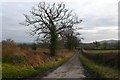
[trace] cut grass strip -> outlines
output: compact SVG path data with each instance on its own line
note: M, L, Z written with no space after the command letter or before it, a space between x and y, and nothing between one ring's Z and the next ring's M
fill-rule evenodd
M81 55L80 54L80 59L83 64L88 70L89 71L93 73L93 75L95 75L94 79L95 78L98 78L99 75L99 78L109 79L107 78L111 79L110 78L116 79L120 78L119 74L117 73L119 73L118 70L115 70L111 68L99 65L96 64L92 61L86 58L85 56Z

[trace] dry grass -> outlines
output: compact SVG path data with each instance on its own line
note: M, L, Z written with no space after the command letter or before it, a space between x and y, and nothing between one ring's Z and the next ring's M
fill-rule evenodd
M13 64L14 63L15 64L19 64L20 66L20 63L16 62L18 61L14 62L14 59L17 60L16 58L20 59L19 58L25 59L23 60L25 65L30 65L34 67L36 67L41 64L47 62L49 60L48 55L47 55L42 52L40 51L42 50L37 51L31 50L26 50L18 48L19 47L11 46L3 45L3 58L2 56L3 62L5 62L6 63L8 59L9 61L9 62Z
M11 45L3 45L2 49L3 51L3 58L2 56L3 62L2 66L3 68L3 78L7 78L12 77L10 78L23 77L28 77L33 76L39 73L41 73L41 74L46 71L50 69L54 68L62 64L66 61L67 61L69 57L73 55L74 54L70 51L66 49L62 49L58 51L57 52L56 56L53 58L50 57L50 54L49 49L39 48L37 50L33 50L29 48L30 49L25 49L18 47L14 44L9 44Z
M41 48L37 48L37 50L27 49L23 49L19 47L16 46L16 44L6 44L8 45L4 45L2 46L3 58L2 56L3 63L7 63L17 65L30 65L35 68L42 64L50 61L51 59L49 49ZM69 50L65 49L60 49L62 50L58 50L56 56L55 55L54 60L56 60L56 61L61 59L65 57L65 56L69 56L71 53ZM52 59L53 61L53 58Z

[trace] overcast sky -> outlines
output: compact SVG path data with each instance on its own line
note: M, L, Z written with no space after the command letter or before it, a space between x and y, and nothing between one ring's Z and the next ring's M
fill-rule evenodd
M83 38L84 36L84 41L82 42L91 42L97 40L105 40L114 39L118 39L118 1L120 0L45 0L43 1L50 2L63 2L65 3L67 8L72 9L83 21L79 26L83 28L84 29L78 31L82 34ZM0 33L2 33L2 39L10 38L16 41L17 42L33 42L34 38L29 35L29 33L28 33L30 28L19 24L19 23L24 21L25 19L23 15L24 14L29 14L30 9L31 11L32 6L35 6L39 3L37 2L41 0L34 0L36 2L33 2L33 0L3 0L4 1L0 1L1 2L0 5L0 24L2 24L0 29ZM1 39L1 35L0 37Z

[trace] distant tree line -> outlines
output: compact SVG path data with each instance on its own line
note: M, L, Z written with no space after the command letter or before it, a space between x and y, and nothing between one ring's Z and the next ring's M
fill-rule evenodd
M50 43L48 42L41 42L35 43L37 42L29 43L17 43L13 40L11 39L5 39L7 40L2 40L2 46L14 47L12 48L18 47L22 49L29 50L29 49L36 50L39 48L49 48ZM70 37L68 40L67 37L64 41L63 39L58 40L58 45L57 43L58 49L64 49L62 48L70 49L74 49L78 46L79 46L81 41L76 37L74 36L70 36Z
M101 49L105 50L108 49L115 50L119 50L120 48L120 41L119 40L114 43L103 42L103 43L95 41L96 42L90 43L82 43L81 46L82 48L87 49Z

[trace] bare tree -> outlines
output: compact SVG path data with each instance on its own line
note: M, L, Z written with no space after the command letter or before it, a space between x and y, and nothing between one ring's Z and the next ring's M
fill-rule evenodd
M71 30L69 30L65 31L62 35L62 36L64 39L66 47L67 48L71 50L71 49L75 49L75 48L80 46L81 40L83 40L83 37L81 37L81 34L75 31Z
M40 2L38 5L38 6L32 8L31 12L30 10L31 15L23 15L25 16L25 20L24 25L28 26L32 25L33 27L31 29L31 33L33 36L37 36L37 39L35 40L39 40L41 37L41 33L42 35L42 37L45 39L50 39L50 48L51 56L54 56L56 52L57 48L57 40L59 35L61 35L62 31L63 33L65 29L73 29L73 26L76 24L80 23L83 20L79 20L77 16L71 11L73 10L69 10L65 8L65 4L61 3L56 4L56 3L51 4L44 2Z
M96 41L92 43L96 46L96 49L98 49L100 45L100 43Z

